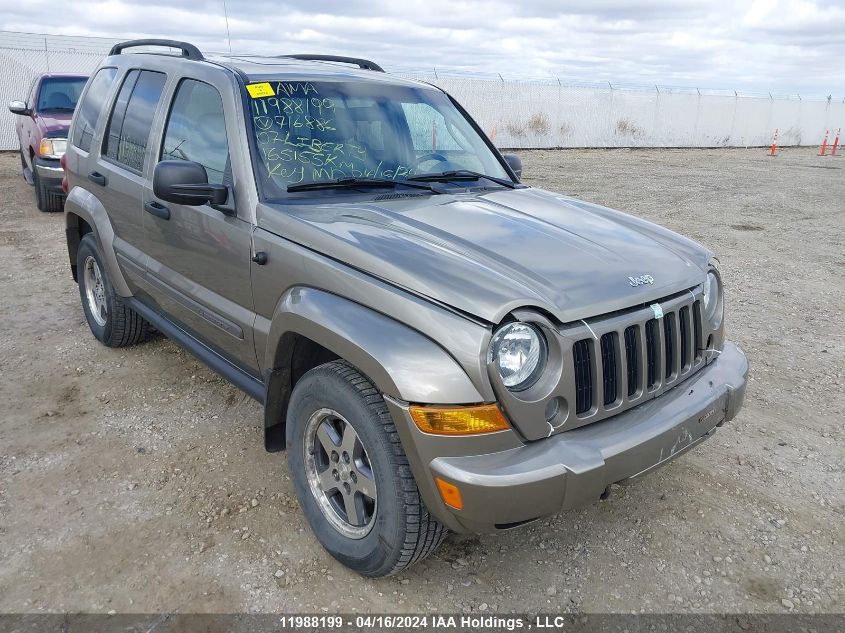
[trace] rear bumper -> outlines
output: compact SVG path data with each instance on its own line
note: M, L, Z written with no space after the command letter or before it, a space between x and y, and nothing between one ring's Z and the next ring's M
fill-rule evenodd
M440 499L426 499L431 511L454 530L469 532L493 531L593 502L599 498L611 484L636 479L675 458L713 434L715 429L734 417L743 403L749 366L744 354L735 344L727 343L718 358L694 376L652 400L609 419L559 434L549 438L501 451L471 456L437 457L428 461L428 477L437 476L456 485L462 493L463 510L455 510L444 505Z

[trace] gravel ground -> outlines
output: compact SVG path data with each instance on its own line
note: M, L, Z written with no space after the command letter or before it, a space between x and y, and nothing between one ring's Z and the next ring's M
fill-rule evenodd
M843 472L845 465L845 344L842 307L845 303L845 160L815 157L813 150L787 150L775 159L758 150L525 151L526 181L646 217L703 242L719 254L726 284L728 332L747 352L753 369L744 410L712 439L636 485L621 488L609 500L514 531L491 536L450 538L434 556L397 578L365 580L341 567L318 546L297 506L284 455L263 452L260 407L163 337L128 350L107 350L90 336L68 268L61 215L43 215L35 209L33 190L20 178L17 154L0 154L0 403L0 612L78 611L89 612L385 612L782 612L825 613L845 611L845 502Z

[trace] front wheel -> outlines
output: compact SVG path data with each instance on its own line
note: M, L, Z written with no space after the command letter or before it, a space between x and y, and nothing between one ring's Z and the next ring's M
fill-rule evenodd
M442 542L447 530L431 516L423 503L391 417L382 397L369 380L345 361L333 361L313 369L299 380L292 394L287 417L287 438L289 467L300 504L319 542L337 560L362 575L377 577L395 574L427 556Z

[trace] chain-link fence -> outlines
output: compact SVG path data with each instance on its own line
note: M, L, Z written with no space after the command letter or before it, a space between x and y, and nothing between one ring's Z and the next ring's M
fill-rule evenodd
M820 143L825 131L845 127L845 98L809 98L798 95L743 94L732 91L658 86L647 87L574 82L556 79L524 80L499 77L463 76L433 70L429 72L399 71L402 75L431 82L445 89L467 108L498 146L512 148L595 147L728 147L770 145L775 128L779 130L779 143L783 145L814 145Z
M33 78L47 72L70 73L90 73L95 69L114 42L97 38L41 35L9 32L0 32L0 150L18 149L18 140L14 129L15 117L6 107L10 100L26 100Z
M820 143L825 131L845 127L845 97L809 98L805 96L737 93L732 91L657 86L649 87L577 82L556 79L530 79L441 70L424 70L392 67L396 75L427 81L445 89L463 104L500 148L604 147L672 147L761 146L770 144L774 130L778 128L781 145L812 145ZM90 73L117 40L0 32L0 105L15 99L24 99L33 78L45 72ZM16 149L17 145L13 116L4 106L0 112L0 149Z

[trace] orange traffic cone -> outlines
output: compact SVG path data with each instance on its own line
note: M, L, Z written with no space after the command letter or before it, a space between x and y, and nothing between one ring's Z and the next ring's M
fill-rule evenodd
M773 136L769 156L777 156L778 144L778 134L779 130L777 128L774 132Z
M819 156L825 156L826 149L827 147L829 130L826 130L821 147L820 151Z
M837 150L839 143L839 137L841 128L839 128L836 132L834 140L832 147L831 156L837 156Z

